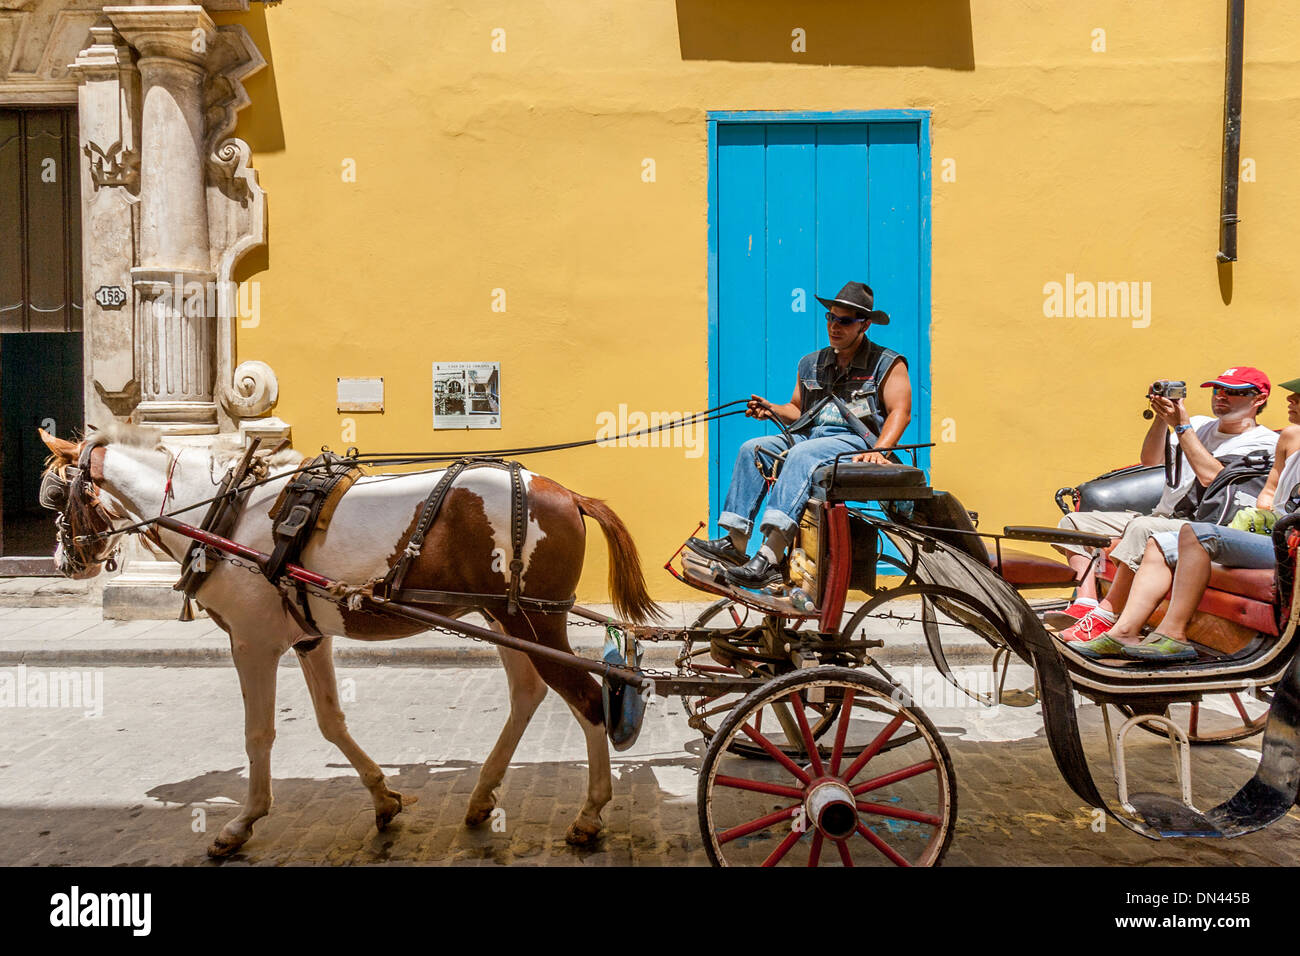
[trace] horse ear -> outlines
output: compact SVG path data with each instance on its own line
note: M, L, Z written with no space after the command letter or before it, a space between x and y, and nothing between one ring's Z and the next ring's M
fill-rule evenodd
M70 461L77 461L79 445L50 435L42 428L38 428L41 439L48 449L57 457Z

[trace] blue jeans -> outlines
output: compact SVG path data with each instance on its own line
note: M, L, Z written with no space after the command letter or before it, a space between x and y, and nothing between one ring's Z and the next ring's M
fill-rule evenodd
M759 526L764 535L774 530L790 535L797 525L810 493L814 471L842 452L861 452L869 450L867 442L849 429L835 426L817 426L807 435L794 435L796 443L787 453L777 480L774 484ZM762 448L777 454L788 446L783 436L763 436L744 442L737 456L731 482L718 523L720 527L747 535L752 533L754 520L766 491L766 483L755 467L755 449Z
M1272 569L1276 562L1271 535L1258 534L1208 523L1193 522L1189 524L1201 545L1213 561L1225 567L1264 569ZM1177 565L1179 532L1160 532L1153 536L1164 554L1166 562L1171 568Z

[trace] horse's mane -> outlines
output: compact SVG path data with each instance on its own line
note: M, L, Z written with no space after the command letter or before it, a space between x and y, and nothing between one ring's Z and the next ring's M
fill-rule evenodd
M154 451L167 451L162 442L162 432L158 429L119 421L115 419L101 425L91 425L84 437L98 444L112 444ZM243 454L242 448L219 445L211 451L215 468L224 469L239 461ZM261 456L272 470L282 467L297 465L303 460L303 454L292 449L286 449L269 456Z
M164 450L162 443L162 432L157 429L144 426L126 423L114 419L102 424L90 423L84 438L98 444L113 444L159 451Z
M264 454L259 455L259 460L265 461L272 472L283 467L295 466L302 462L305 456L299 452L289 448L268 456ZM243 449L217 449L212 453L215 466L218 470L227 468L236 463L243 455Z

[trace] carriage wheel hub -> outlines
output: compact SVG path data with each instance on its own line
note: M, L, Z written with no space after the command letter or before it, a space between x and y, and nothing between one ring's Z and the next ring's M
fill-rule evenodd
M859 822L855 798L847 784L837 778L824 778L812 781L805 795L804 805L808 820L826 836L835 840L845 840L855 832Z

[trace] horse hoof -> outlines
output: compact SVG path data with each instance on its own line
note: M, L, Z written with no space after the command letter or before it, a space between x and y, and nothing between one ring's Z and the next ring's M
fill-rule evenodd
M565 837L566 843L572 846L582 848L592 848L598 841L600 828L589 829L575 822L569 827Z
M240 849L244 841L230 841L218 836L210 845L207 850L207 855L213 859L219 859L227 857L233 854Z
M479 808L470 808L466 813L464 821L466 826L472 828L480 826L490 818L494 808L493 805Z
M404 797L401 793L394 791L389 791L388 796L392 798L393 803L381 810L376 810L376 826L379 831L385 830L397 814L401 812L405 805L410 805L416 803L418 798L414 796Z

